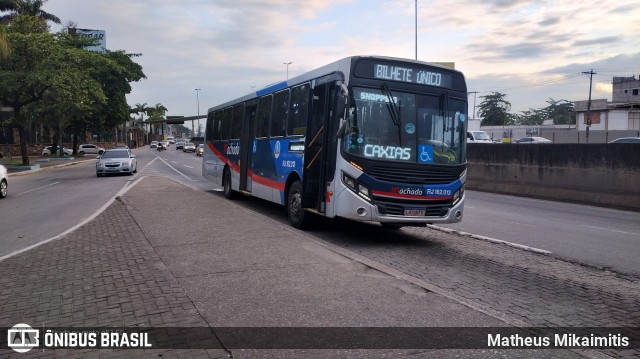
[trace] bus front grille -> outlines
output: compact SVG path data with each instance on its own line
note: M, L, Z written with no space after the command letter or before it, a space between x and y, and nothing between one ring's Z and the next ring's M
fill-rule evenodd
M451 206L450 204L446 205L437 205L422 207L424 206L415 206L384 202L375 202L378 207L378 211L383 215L388 215L405 216L405 209L411 208L412 209L420 208L421 209L425 208L425 217L442 217L446 216Z
M426 168L406 167L402 168L394 167L375 166L366 170L366 173L377 180L389 182L409 184L449 184L459 179L464 170L464 166L448 167L434 167Z

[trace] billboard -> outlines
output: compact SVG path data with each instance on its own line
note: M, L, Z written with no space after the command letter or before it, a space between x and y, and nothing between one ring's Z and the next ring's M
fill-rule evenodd
M87 50L100 52L103 53L106 51L106 34L105 30L82 29L78 28L70 28L69 33L79 36L82 38L86 38L99 39L95 46L90 46L86 47Z

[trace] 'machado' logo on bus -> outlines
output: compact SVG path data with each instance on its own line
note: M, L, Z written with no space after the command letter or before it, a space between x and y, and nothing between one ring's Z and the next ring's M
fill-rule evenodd
M240 148L238 143L233 143L231 144L225 144L225 150L224 152L228 155L239 155L239 150Z
M423 196L424 192L422 188L403 188L393 187L392 189L392 193L404 195Z

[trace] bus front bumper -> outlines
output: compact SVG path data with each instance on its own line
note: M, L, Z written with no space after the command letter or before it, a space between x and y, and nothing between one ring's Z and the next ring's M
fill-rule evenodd
M453 223L460 222L463 216L464 208L465 192L455 205L443 209L441 205L438 206L437 213L430 213L429 206L426 206L427 209L425 215L401 215L385 213L387 210L383 204L378 205L370 202L362 198L353 192L345 188L338 196L335 207L335 214L340 217L358 221L369 221L393 224L416 225L422 225L434 223ZM416 205L416 208L422 208L426 205ZM405 204L398 206L411 207Z

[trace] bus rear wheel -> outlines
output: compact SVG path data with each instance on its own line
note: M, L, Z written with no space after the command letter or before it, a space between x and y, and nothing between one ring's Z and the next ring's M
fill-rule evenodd
M233 199L236 198L236 193L232 190L231 179L231 175L229 170L228 168L224 170L223 181L223 190L225 198L229 199Z
M287 212L290 223L294 228L303 229L309 226L311 222L311 213L307 213L302 207L302 185L300 181L296 181L291 184L288 192L287 205Z

